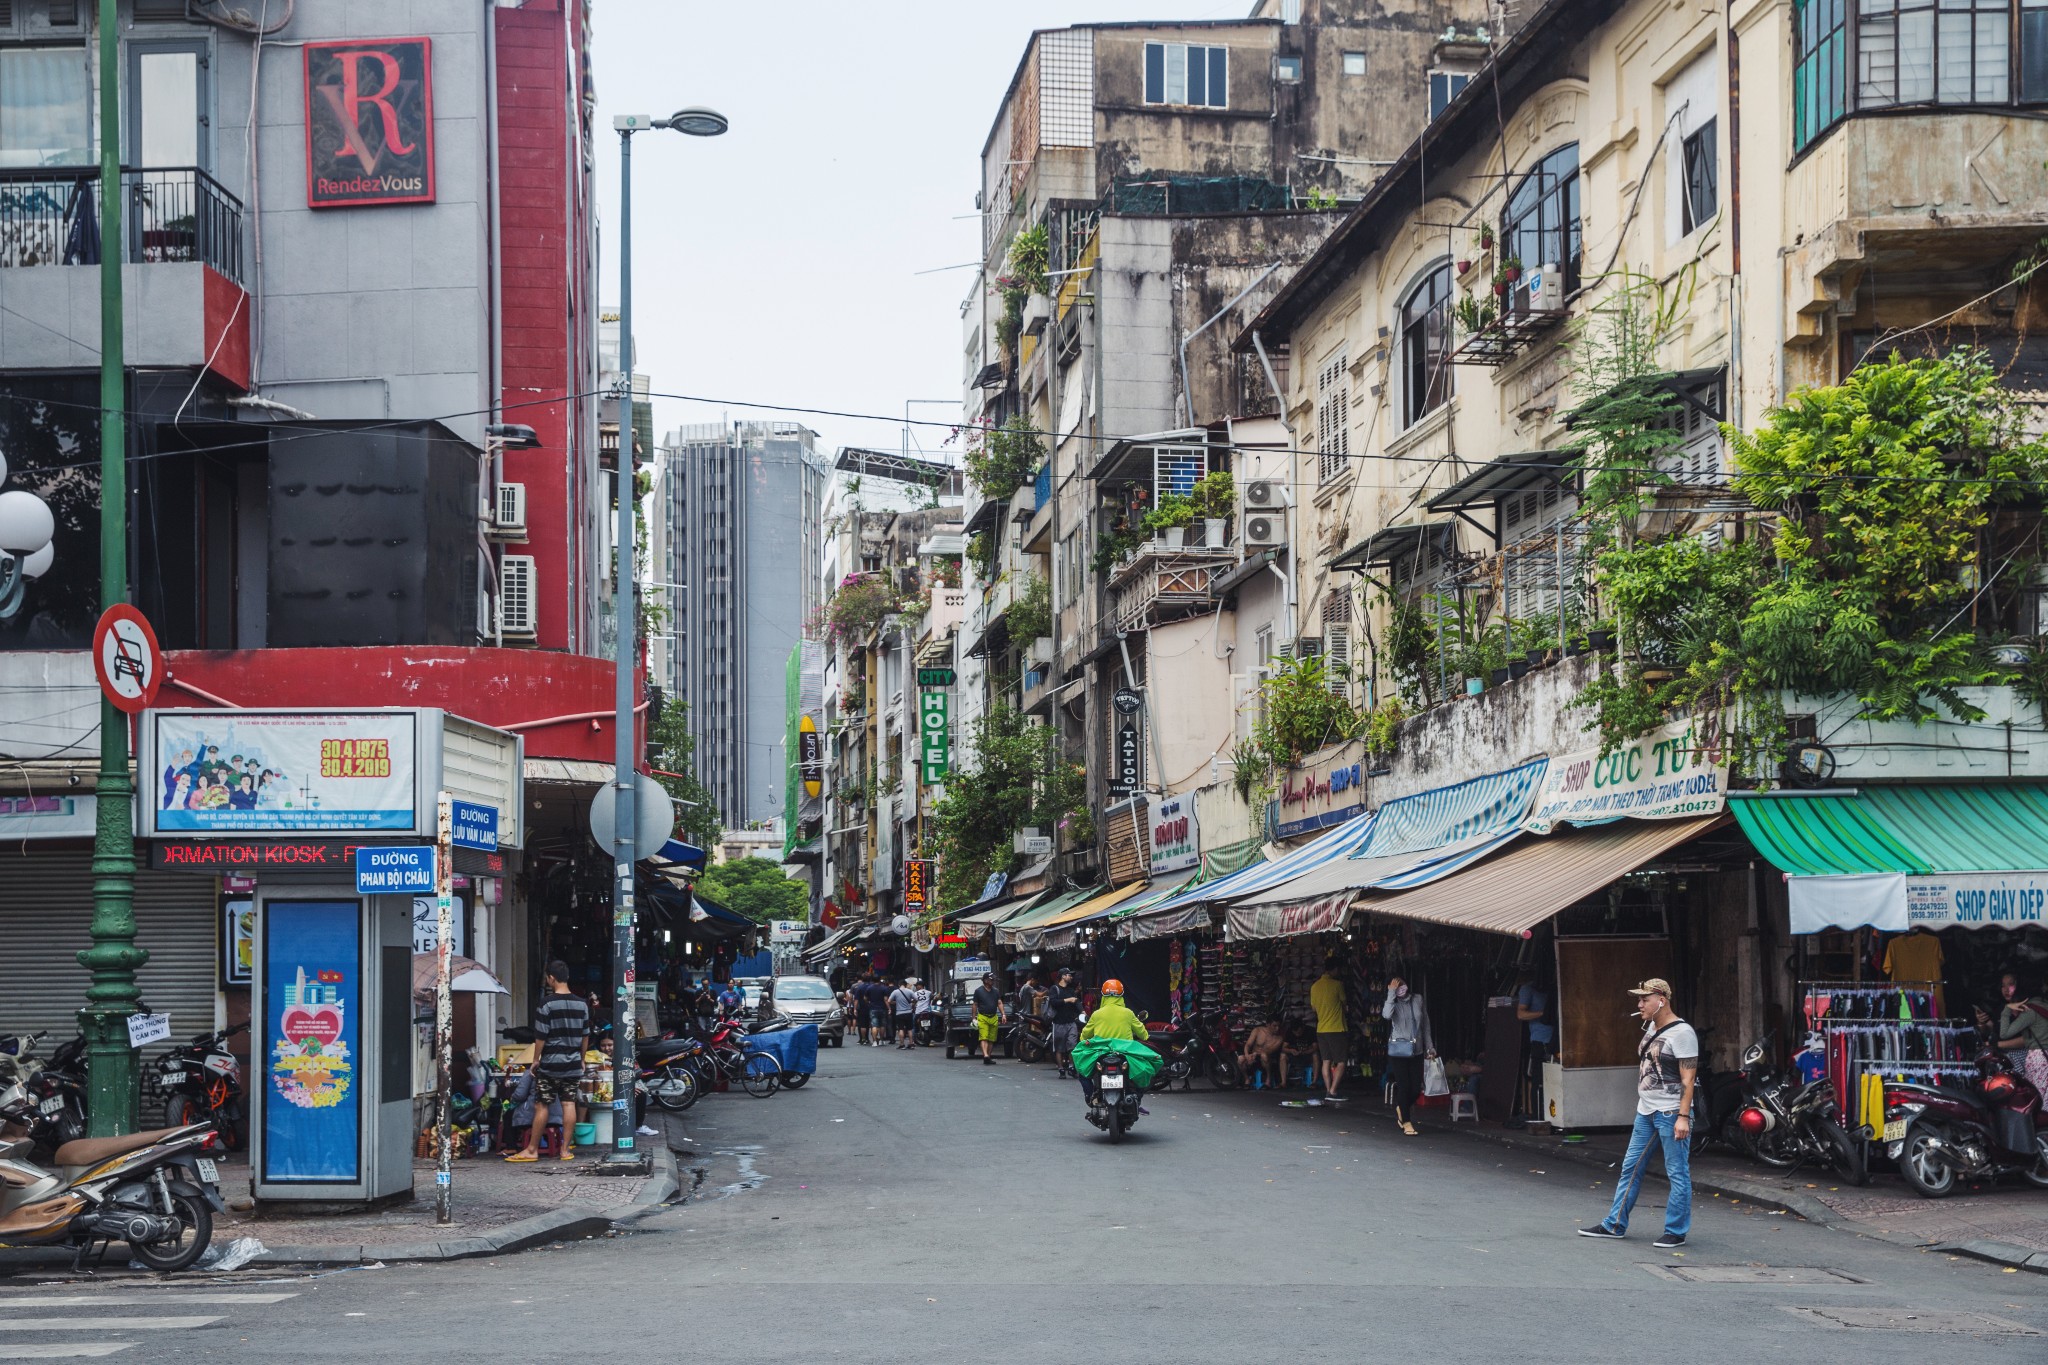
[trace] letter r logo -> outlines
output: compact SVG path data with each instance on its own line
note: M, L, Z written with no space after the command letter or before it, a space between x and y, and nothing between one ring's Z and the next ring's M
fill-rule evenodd
M396 155L410 155L416 148L403 140L399 117L393 101L401 86L400 63L388 52L373 50L351 50L334 53L340 73L340 84L322 84L319 92L339 120L345 143L340 155L353 155L367 173L374 173L385 149ZM381 124L380 148L374 150L365 139L362 118L366 106L374 110ZM373 64L377 71L374 91L365 92L365 69Z

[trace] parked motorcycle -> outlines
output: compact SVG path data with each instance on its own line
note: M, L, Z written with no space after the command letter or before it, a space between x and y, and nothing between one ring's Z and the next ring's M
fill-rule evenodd
M1831 1082L1824 1077L1802 1085L1795 1074L1769 1072L1767 1082L1756 1087L1748 1102L1738 1112L1735 1119L1756 1160L1774 1168L1791 1169L1806 1164L1833 1166L1851 1185L1862 1186L1869 1182L1865 1145L1845 1132ZM1761 1062L1760 1044L1751 1048Z
M1141 1088L1131 1083L1127 1061L1121 1054L1107 1053L1099 1060L1094 1074L1095 1090L1086 1116L1089 1122L1107 1133L1112 1143L1118 1143L1139 1117Z
M1978 1077L1964 1086L1888 1081L1885 1085L1885 1149L1918 1194L1938 1199L1953 1193L1960 1179L1994 1181L2009 1174L2021 1174L2036 1187L2048 1187L2048 1116L2041 1093L2013 1067L2006 1053L1987 1042L1977 1056Z
M24 1121L35 1149L47 1155L65 1143L83 1138L87 1131L85 1041L81 1034L59 1047L46 1062L35 1057L38 1045L49 1036L46 1030L32 1034L0 1036L0 1058L9 1059L25 1086L30 1112Z
M913 1037L919 1046L930 1046L943 1041L946 1033L946 1018L937 1006L933 1004L918 1013L915 1020Z
M657 1038L635 1040L637 1079L644 1088L648 1099L658 1107L673 1112L682 1112L694 1105L702 1091L702 1082L693 1062L703 1050L703 1042L693 1038Z
M217 1131L219 1144L230 1151L241 1150L245 1139L242 1073L239 1061L228 1049L225 1040L248 1031L248 1022L221 1031L195 1037L189 1045L173 1048L153 1064L158 1083L166 1094L165 1123L173 1128L200 1122L211 1122Z
M0 1140L0 1241L13 1245L72 1245L75 1270L93 1246L126 1240L135 1260L156 1271L180 1271L203 1256L211 1237L213 1214L224 1211L215 1162L197 1154L215 1130L203 1122L112 1138L72 1140L58 1149L52 1171L29 1161L31 1139ZM36 1111L16 1063L0 1062L0 1121L25 1122Z
M1718 1142L1745 1157L1756 1158L1754 1143L1742 1123L1742 1113L1778 1084L1779 1076L1769 1057L1771 1040L1768 1036L1746 1049L1736 1070L1721 1072L1702 1070L1696 1078L1691 1149L1696 1154L1712 1142Z
M1242 1012L1210 1009L1196 1013L1196 1028L1199 1038L1197 1049L1197 1067L1208 1074L1211 1083L1217 1090L1235 1090L1241 1088L1245 1081L1240 1062L1246 1021Z

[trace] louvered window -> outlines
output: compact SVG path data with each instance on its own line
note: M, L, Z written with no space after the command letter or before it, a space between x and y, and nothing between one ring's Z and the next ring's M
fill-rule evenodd
M1342 476L1349 467L1348 452L1349 415L1348 410L1348 355L1340 350L1319 371L1317 381L1317 447L1319 454L1319 484L1327 485Z
M1336 592L1325 598L1322 608L1323 647L1329 691L1340 697L1348 697L1350 692L1352 661L1352 600L1348 592Z

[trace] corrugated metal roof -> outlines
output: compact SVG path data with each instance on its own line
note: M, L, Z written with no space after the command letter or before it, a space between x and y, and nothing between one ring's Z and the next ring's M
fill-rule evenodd
M1512 848L1453 875L1415 890L1362 895L1352 903L1351 913L1370 912L1514 935L1539 923L1671 849L1727 821L1725 814L1673 821L1628 820L1594 827L1569 827L1547 836L1527 836Z
M1772 865L1795 875L2012 871L2038 869L2048 857L2048 787L2024 784L1989 784L1964 786L1867 788L1848 796L1795 796L1731 800L1729 807L1745 832Z

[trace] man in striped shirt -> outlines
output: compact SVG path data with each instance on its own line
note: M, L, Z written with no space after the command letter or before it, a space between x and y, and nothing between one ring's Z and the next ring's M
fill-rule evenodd
M554 959L546 968L543 985L547 994L534 1012L538 1055L535 1064L535 1109L525 1148L506 1157L511 1162L537 1161L539 1143L548 1125L551 1103L559 1103L563 1112L560 1160L573 1160L573 1137L577 1116L578 1087L584 1073L584 1057L590 1018L589 1006L569 991L567 963Z

